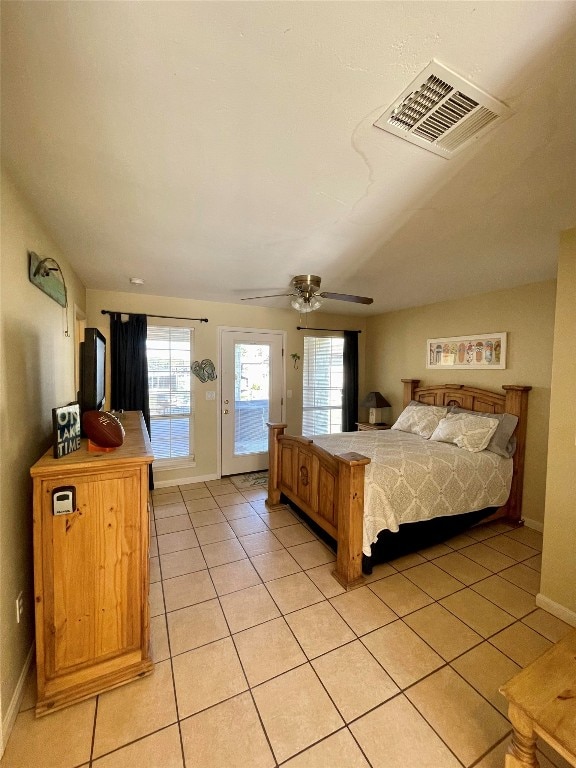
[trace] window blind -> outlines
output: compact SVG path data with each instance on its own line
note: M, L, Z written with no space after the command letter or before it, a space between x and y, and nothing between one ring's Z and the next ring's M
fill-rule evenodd
M345 340L340 337L323 337L308 336L304 338L303 381L303 434L307 436L337 432L342 430L343 349Z
M150 415L151 419L151 439L155 460L194 459L193 423L194 405L192 386L191 366L193 358L193 329L184 327L148 326L147 343Z

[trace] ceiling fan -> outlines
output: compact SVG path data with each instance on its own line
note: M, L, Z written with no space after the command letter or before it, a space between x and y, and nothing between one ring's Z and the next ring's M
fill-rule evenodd
M373 299L366 297L354 295L329 292L325 291L320 292L321 277L314 275L298 275L293 278L292 283L294 289L291 293L241 298L241 300L249 300L278 297L283 296L293 297L291 303L292 307L302 313L307 313L319 309L322 304L322 299L332 299L369 305L373 303Z

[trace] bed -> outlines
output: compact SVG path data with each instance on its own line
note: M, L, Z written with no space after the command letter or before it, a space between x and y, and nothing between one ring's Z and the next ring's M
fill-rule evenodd
M376 469L370 458L354 448L361 445L370 453L370 443L374 444L375 465L387 453L392 458L396 448L378 447L378 441L394 438L399 452L407 442L406 436L394 430L357 433L343 433L335 437L337 448L333 452L325 435L314 439L285 434L286 424L269 423L269 472L267 505L271 510L288 500L336 542L336 565L334 576L347 589L359 586L364 580L361 569L367 564L367 547L371 546L375 530L372 509L368 503L374 495L372 483ZM412 403L461 409L482 414L510 414L518 419L513 436L516 444L512 459L501 459L502 474L509 472L507 493L497 492L497 504L488 503L479 510L478 504L483 503L482 488L476 488L480 495L470 509L458 515L452 511L433 510L428 512L429 520L416 523L395 514L394 506L402 506L393 499L385 503L388 520L379 522L382 533L395 535L396 524L409 523L398 527L431 531L438 523L449 519L463 525L472 525L480 519L504 519L513 524L521 524L526 427L529 386L505 385L500 392L453 384L424 386L416 379L403 379L403 404L405 408ZM450 461L466 457L458 455L468 453L454 446L449 446ZM400 465L390 471L400 474L404 471ZM448 471L452 473L452 465L448 464ZM420 506L431 506L429 501Z

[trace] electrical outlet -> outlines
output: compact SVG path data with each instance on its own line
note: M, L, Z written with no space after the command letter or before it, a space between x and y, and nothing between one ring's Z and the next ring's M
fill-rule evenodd
M205 394L206 400L215 400L215 395L216 395L215 391L213 391L207 390Z
M24 607L23 600L23 592L20 592L16 600L16 617L17 623L20 623L21 618L23 614Z

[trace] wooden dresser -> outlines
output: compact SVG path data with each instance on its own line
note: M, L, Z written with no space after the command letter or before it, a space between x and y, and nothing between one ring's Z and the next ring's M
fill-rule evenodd
M123 445L112 452L89 452L85 438L79 450L55 460L50 449L31 469L34 489L34 570L38 699L35 714L43 715L150 673L153 667L149 651L149 507L148 472L153 456L145 424L140 412L127 412L120 415L126 434ZM74 494L74 512L53 515L53 497L62 498L62 491Z

